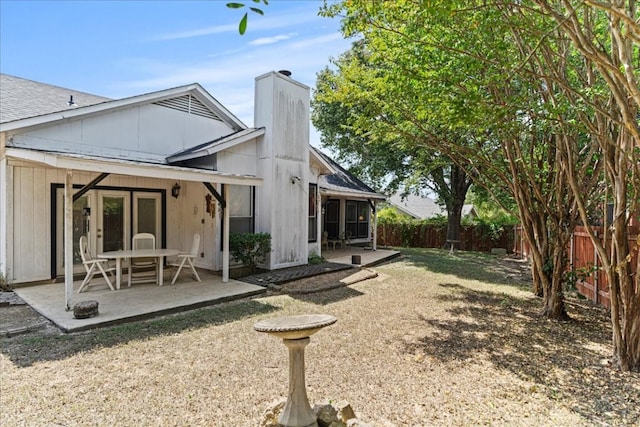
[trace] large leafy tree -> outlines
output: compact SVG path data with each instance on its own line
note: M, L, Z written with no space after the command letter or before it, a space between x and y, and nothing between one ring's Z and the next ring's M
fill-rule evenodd
M393 115L398 132L416 136L416 151L423 145L443 152L454 162L476 176L476 183L505 191L514 197L531 249L535 292L543 296L544 314L552 318L566 318L562 296L562 279L566 266L565 247L578 217L587 222L599 189L609 188L616 205L613 238L618 240L610 257L603 242L601 254L609 259L608 276L612 286L612 304L619 304L612 312L615 357L622 369L638 369L640 357L638 289L628 269L631 253L625 235L617 234L624 227L630 187L637 196L637 122L631 123L637 109L635 72L629 72L638 34L634 2L607 2L599 3L579 2L586 11L580 19L568 0L551 6L543 1L458 2L454 1L415 2L411 1L379 2L355 0L326 6L326 14L344 13L344 30L347 35L362 34L371 50L371 60L378 63L376 76L360 79L369 85L386 114ZM450 134L466 135L475 144L462 144ZM443 134L433 132L438 128L449 131ZM623 29L610 30L612 23ZM589 23L588 30L576 31ZM603 185L600 176L608 177Z
M386 89L366 75L376 76L375 65L368 61L369 54L364 41L356 41L351 49L334 62L336 72L326 68L319 73L312 103L312 120L316 128L320 130L322 144L336 152L340 161L347 164L352 172L378 189L392 195L401 189L403 194L422 193L425 189L436 194L446 208L448 215L447 240L459 241L460 227L463 205L472 180L467 171L454 163L439 150L425 148L421 150L414 150L416 136L403 133L395 121L399 117L387 113L375 94L378 89Z
M449 2L422 4L407 1L383 2L352 1L346 7L345 32L362 34L371 50L371 61L376 64L375 73L362 72L351 77L351 83L369 97L374 97L382 113L376 123L365 123L369 127L390 125L409 142L411 151L438 150L490 191L506 192L516 200L529 242L532 247L534 291L544 297L544 314L552 318L566 318L561 288L566 261L563 249L571 234L571 225L576 219L570 209L573 203L561 182L561 159L556 152L551 130L539 125L533 126L530 118L540 107L539 97L532 99L541 85L537 78L513 76L510 62L520 59L518 50L510 42L510 33L499 10L483 7L471 8L464 13L456 13L456 5Z

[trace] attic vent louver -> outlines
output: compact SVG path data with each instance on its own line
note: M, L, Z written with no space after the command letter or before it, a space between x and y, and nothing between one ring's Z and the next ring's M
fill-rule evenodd
M196 98L190 95L184 95L182 96L168 99L156 102L154 104L164 107L207 118L221 121L223 120Z

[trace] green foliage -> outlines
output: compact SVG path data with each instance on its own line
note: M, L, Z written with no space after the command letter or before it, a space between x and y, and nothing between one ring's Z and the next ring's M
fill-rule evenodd
M311 265L316 265L321 264L325 262L325 258L320 255L313 253L308 258L308 264Z
M381 224L399 223L403 221L410 221L412 218L399 212L394 208L390 206L379 210L377 215L378 223Z
M246 31L248 22L248 11L243 16L239 24L239 31L240 35L244 35ZM244 3L236 2L231 2L226 4L227 7L231 9L240 9L246 6ZM264 12L260 8L249 6L249 9L253 12L263 16ZM253 2L258 4L261 3L268 5L268 0L252 0Z
M0 291L11 291L11 286L10 286L8 281L1 270L0 271Z
M476 228L475 229L476 233L483 238L489 239L492 243L498 242L501 238L505 230L505 223L498 222L494 222L484 219L480 219L475 221Z
M481 220L494 223L513 225L519 223L517 216L512 212L517 212L517 207L514 202L513 197L503 192L498 188L491 194L484 188L477 186L472 189L466 200L474 206ZM499 200L494 200L495 196Z
M258 263L266 261L266 256L271 252L271 237L269 233L238 233L230 235L229 242L231 255L234 259L239 261L254 272Z
M576 288L577 282L586 280L588 278L598 271L598 267L592 265L588 267L583 267L576 269L571 269L565 272L563 276L563 281L568 288L572 290Z

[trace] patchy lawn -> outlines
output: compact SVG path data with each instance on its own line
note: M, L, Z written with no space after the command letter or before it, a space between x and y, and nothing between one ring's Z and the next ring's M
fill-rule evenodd
M569 294L567 305L572 322L556 323L539 317L540 302L530 294L527 266L518 261L462 252L449 256L447 251L406 249L400 259L374 268L379 277L322 292L269 296L230 303L166 317L67 336L46 329L0 340L0 426L54 426L257 426L264 410L276 399L286 397L288 356L280 340L253 331L252 325L262 318L307 313L327 313L338 317L338 322L313 336L306 352L307 388L311 403L348 400L360 418L376 426L484 425L563 426L636 425L640 423L640 374L619 373L608 366L611 353L608 313L586 301ZM309 286L338 281L349 272L342 272L308 280Z

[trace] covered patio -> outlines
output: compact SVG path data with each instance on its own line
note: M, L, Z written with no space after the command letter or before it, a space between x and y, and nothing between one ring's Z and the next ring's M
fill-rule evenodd
M149 318L221 303L237 299L246 298L265 293L267 288L232 279L225 283L221 276L205 270L198 269L202 282L195 281L187 274L182 274L174 285L165 285L161 287L153 283L124 286L119 290L113 292L99 275L95 277L88 291L73 295L77 301L94 300L99 302L99 314L95 317L84 319L75 319L72 311L65 310L65 283L43 284L17 288L13 291L35 310L47 318L65 332L75 332ZM333 251L326 251L322 254L328 262L352 265L352 255L359 255L361 260L360 268L381 263L399 255L399 251L387 250L374 251L355 246ZM164 269L164 280L169 284L173 273L173 269ZM73 281L74 293L80 286L82 280Z

